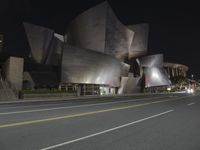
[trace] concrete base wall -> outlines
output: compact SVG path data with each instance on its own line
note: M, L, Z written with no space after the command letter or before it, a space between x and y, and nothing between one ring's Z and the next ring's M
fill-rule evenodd
M22 89L23 75L24 59L22 58L14 57L10 57L5 63L3 69L4 67L4 76L6 80L7 81L11 84L10 86L14 88L16 91L20 91Z

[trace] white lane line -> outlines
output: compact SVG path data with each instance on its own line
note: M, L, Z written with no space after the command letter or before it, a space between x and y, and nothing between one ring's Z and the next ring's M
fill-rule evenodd
M64 109L79 108L83 107L98 106L110 104L124 103L128 102L132 102L140 100L149 100L154 99L165 98L163 97L156 97L154 98L145 98L141 99L129 100L125 100L127 101L123 100L114 102L109 102L94 104L86 104L74 106L57 107L53 108L39 109L29 110L21 111L5 112L0 113L0 116L3 115L20 114L25 113L40 112L44 111L59 110Z
M190 106L196 104L193 102L186 105Z
M172 109L167 111L148 117L132 122L119 126L112 128L99 132L89 135L83 137L68 141L58 144L54 145L44 148L40 149L41 150L49 150L63 146L73 143L84 140L90 138L103 134L116 130L132 125L142 122L146 120L147 120L161 116L171 112L175 110Z

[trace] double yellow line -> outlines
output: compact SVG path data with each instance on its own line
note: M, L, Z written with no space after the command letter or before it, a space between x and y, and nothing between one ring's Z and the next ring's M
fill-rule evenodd
M106 109L95 111L88 112L76 114L70 115L61 116L57 117L43 119L28 121L19 122L15 123L3 124L0 125L0 129L3 128L19 126L26 125L41 123L46 122L59 120L63 119L67 119L72 118L85 116L97 114L102 113L114 111L127 109L139 107L145 106L153 104L162 103L170 101L172 101L180 99L184 99L192 96L185 96L187 97L182 97L174 98L167 100L163 100L151 102L139 104L127 106L120 107L108 109Z

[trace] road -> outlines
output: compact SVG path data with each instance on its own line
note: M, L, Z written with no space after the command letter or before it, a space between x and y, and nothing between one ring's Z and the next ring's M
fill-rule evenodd
M0 150L48 150L52 149L59 150L200 150L200 97L198 93L192 95L184 94L170 94L134 96L92 99L51 102L25 103L0 105Z

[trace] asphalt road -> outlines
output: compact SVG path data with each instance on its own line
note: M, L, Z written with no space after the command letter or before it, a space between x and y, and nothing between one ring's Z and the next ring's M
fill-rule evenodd
M52 149L59 150L200 150L200 97L198 93L192 95L182 94L152 95L119 97L111 98L107 98L64 101L45 103L46 102L12 104L0 105L0 150L48 150Z

